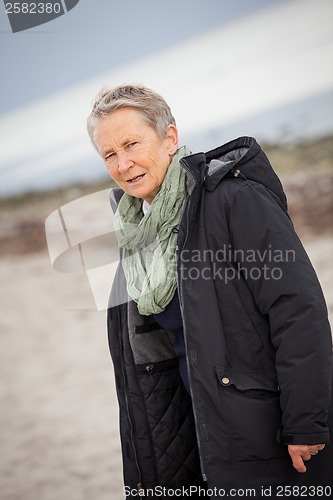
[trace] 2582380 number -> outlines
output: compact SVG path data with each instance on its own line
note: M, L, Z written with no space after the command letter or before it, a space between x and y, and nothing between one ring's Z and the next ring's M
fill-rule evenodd
M286 497L309 497L316 498L323 497L323 498L327 497L331 497L332 492L332 488L329 486L276 486L276 496L285 498Z
M19 3L18 1L13 3L6 3L5 6L7 15L8 14L53 14L51 13L60 14L62 7L60 3L55 3L53 4L49 2L45 3L40 2L36 3L28 2Z

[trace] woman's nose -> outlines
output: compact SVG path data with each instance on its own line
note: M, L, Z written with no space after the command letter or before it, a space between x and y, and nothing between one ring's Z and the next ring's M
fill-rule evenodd
M134 165L134 163L130 158L128 154L124 151L120 152L119 152L117 156L118 164L118 171L121 173L126 172L130 167Z

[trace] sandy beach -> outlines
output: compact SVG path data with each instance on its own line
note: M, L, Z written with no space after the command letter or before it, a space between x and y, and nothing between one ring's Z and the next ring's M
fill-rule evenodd
M0 264L0 294L2 307L1 324L1 425L0 464L1 472L0 495L1 500L122 499L121 465L120 448L118 434L118 413L113 378L113 371L108 351L104 312L93 311L91 292L83 275L58 274L51 268L48 254L44 252L36 255L3 259Z
M19 250L18 242L22 239L22 225L19 233L11 239L11 246L4 246L0 263L0 298L2 312L0 322L1 381L0 500L121 500L123 496L120 446L118 432L118 411L113 378L113 369L108 350L106 331L105 311L97 312L87 278L82 274L66 274L53 271L44 240L37 248L25 241L25 251ZM331 231L304 233L303 241L320 279L328 303L331 319L333 314L333 236ZM293 210L301 230L303 211ZM10 218L8 214L4 227L9 235ZM40 220L43 227L43 216Z

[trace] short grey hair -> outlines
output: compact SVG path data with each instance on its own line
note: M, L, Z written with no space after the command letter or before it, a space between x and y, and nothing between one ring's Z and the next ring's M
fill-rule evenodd
M107 116L118 109L127 107L137 109L142 113L143 117L162 139L165 135L167 128L170 124L177 125L169 107L164 98L152 90L142 85L130 84L121 85L111 89L107 88L102 88L94 102L92 110L87 120L87 127L90 138L95 147L94 136L94 131L97 123L100 118Z

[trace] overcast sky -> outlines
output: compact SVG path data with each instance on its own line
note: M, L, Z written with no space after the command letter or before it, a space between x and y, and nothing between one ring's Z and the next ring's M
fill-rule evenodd
M15 34L11 33L3 2L0 3L0 21L1 91L0 114L33 100L40 98L99 73L110 71L179 43L180 42L236 20L256 11L284 1L285 0L166 0L80 0L77 6L66 14L46 24Z

